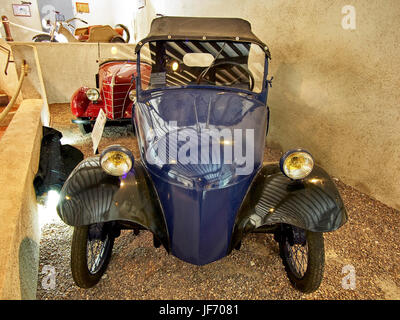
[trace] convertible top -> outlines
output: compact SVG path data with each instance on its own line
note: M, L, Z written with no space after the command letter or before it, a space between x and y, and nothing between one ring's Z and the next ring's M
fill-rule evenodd
M151 41L164 40L221 40L256 43L262 47L270 58L268 47L256 36L252 33L250 23L244 19L236 18L220 18L198 17L169 17L161 17L157 18L152 21L150 31L147 37L140 41L135 48L136 54L144 44Z

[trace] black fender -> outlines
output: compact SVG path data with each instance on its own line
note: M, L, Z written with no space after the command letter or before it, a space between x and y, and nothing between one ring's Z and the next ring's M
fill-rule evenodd
M311 174L302 180L292 180L286 177L280 170L278 162L263 165L252 182L237 214L231 242L230 250L239 244L244 235L259 228L280 224L288 224L315 232L327 232L336 230L344 224L348 218L344 204L334 183L326 171L319 166L315 166Z
M70 174L76 166L78 164L82 161L84 157L81 151L69 145L62 145L61 143L62 133L52 128L46 127L42 127L43 135L41 143L39 167L33 182L35 191L37 197L41 196L50 190L60 190Z
M101 168L98 156L83 160L73 171L65 183L60 193L60 200L57 206L58 215L67 224L73 226L79 226L112 221L127 221L135 223L151 231L160 241L168 252L170 250L168 233L162 208L152 182L141 162L136 160L131 171L120 177L111 176Z

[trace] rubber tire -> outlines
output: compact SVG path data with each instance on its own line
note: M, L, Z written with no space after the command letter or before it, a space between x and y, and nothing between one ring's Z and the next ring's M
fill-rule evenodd
M316 291L319 287L322 281L324 270L325 259L324 242L323 233L316 232L306 231L306 236L308 248L308 258L307 269L303 277L300 279L294 275L289 266L284 253L284 245L285 239L283 238L279 243L280 255L286 272L288 276L289 280L294 288L304 293L310 293Z
M93 125L91 124L80 124L82 123L78 124L78 127L80 131L83 135L85 135L92 132L93 128ZM78 118L79 120L83 120L85 118Z
M86 253L88 232L89 226L81 226L79 227L74 227L71 250L71 268L72 276L76 285L80 287L85 289L90 288L96 285L100 280L102 276L106 270L110 260L113 246L114 242L114 238L109 236L110 242L106 253L105 260L102 266L98 272L94 274L90 273L87 266L87 257Z
M123 42L128 43L130 39L130 34L129 30L125 25L121 24L117 24L116 26L115 24L115 28L121 27L119 28L121 28L125 31L126 35L126 39L123 40L125 41Z
M55 38L51 41L51 39L50 35L44 34L40 34L35 36L34 36L32 40L33 40L33 42L58 42Z
M120 36L115 36L111 38L110 43L125 43L125 40Z

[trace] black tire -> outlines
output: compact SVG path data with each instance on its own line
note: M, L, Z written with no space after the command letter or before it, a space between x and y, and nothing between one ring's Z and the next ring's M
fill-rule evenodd
M280 254L288 277L293 287L304 293L310 293L316 291L320 285L323 277L325 260L324 243L323 233L313 232L300 229L294 227L294 229L300 230L303 232L305 239L305 243L302 244L293 242L293 236L290 241L287 230L293 228L290 226L286 226L286 230L280 234L278 238L279 242ZM307 248L307 254L303 253L304 256L307 256L307 265L304 273L297 272L295 265L294 267L293 259L290 258L290 252L295 246Z
M111 38L110 42L113 43L125 43L125 40L120 36L115 36Z
M127 43L129 42L130 38L130 33L128 29L125 25L121 24L117 24L116 26L115 24L115 28L118 28L119 27L123 29L126 35L124 38L124 42Z
M79 123L78 126L79 129L82 134L85 135L92 132L93 128L93 125L91 124L85 124ZM86 120L86 118L78 118L78 120Z
M52 41L50 35L46 34L40 34L38 35L37 35L32 38L33 42L59 42L54 38Z
M99 268L94 271L96 272L91 272L88 267L87 251L88 245L89 226L83 226L74 228L71 251L71 266L72 276L76 285L82 288L90 288L96 285L100 280L105 271L106 270L110 260L114 241L114 237L108 234L103 242L104 246L104 251L99 260Z

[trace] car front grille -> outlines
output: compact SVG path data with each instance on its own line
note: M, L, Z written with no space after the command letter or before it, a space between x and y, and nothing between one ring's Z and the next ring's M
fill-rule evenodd
M128 95L130 90L131 90L132 84L128 83L120 84L114 83L115 79L112 77L111 81L106 81L108 80L103 81L102 92L105 106L106 110L106 115L108 119L119 119L124 117L124 113L130 102Z

